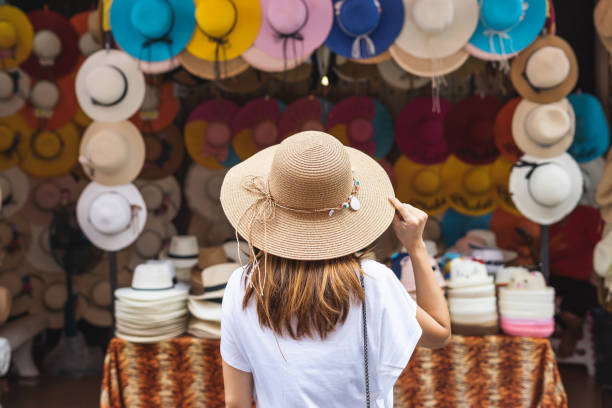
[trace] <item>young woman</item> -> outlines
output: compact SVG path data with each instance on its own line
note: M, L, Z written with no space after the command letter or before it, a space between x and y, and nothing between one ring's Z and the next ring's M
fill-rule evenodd
M427 217L425 213L392 197L393 189L386 173L373 159L357 150L343 146L337 139L322 132L307 131L286 139L280 144L263 150L230 170L223 181L221 201L227 217L240 234L249 240L251 255L248 265L234 272L227 285L223 301L221 348L227 408L251 407L252 399L261 407L393 407L393 385L407 364L416 345L433 348L443 347L450 340L450 321L445 300L433 273L422 237ZM392 224L399 239L410 253L414 268L418 302L413 301L389 268L372 260L363 260L356 253L367 247Z

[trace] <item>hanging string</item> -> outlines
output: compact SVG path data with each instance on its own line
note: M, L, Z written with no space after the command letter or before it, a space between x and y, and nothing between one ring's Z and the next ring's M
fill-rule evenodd
M381 6L378 0L372 0L378 12L376 22L370 30L364 33L357 34L350 31L344 26L340 17L341 8L346 0L340 0L334 4L336 19L339 28L348 36L354 38L351 49L351 57L354 59L359 59L372 57L376 55L376 47L369 35L373 33L378 27L382 10ZM364 46L365 53L362 53L362 42Z
M292 32L288 33L282 33L278 31L270 24L270 28L274 31L274 38L278 41L282 41L282 45L284 66L284 70L283 77L288 69L287 60L288 62L288 54L287 49L289 40L292 40L293 54L293 60L296 60L296 65L298 61L298 55L296 43L299 41L303 48L303 42L304 38L301 32L309 21L309 11L308 6L305 0L300 0L305 10L305 16L303 21L299 27ZM283 80L284 83L284 77Z
M227 61L226 52L229 42L228 36L233 32L237 24L238 16L238 10L233 0L228 0L233 9L233 18L232 23L227 31L219 37L216 37L208 33L204 30L196 19L196 27L207 39L215 44L215 56L214 67L215 79L217 80L221 79L220 54L223 53L223 62ZM227 71L224 65L224 70L223 77L227 77Z
M437 114L441 113L440 95L440 91L442 86L447 86L446 80L444 76L440 75L441 69L441 59L438 57L434 46L432 46L431 37L428 41L431 54L431 59L432 69L433 75L431 80L432 94L432 112Z
M142 45L139 55L138 60L142 62L142 54L146 49L148 53L148 62L151 63L151 47L155 44L159 43L163 43L167 45L169 59L174 59L172 49L173 41L170 35L174 27L175 23L175 16L174 9L171 4L169 0L164 0L168 6L171 11L170 15L171 17L171 22L168 29L166 31L162 36L154 38L148 38Z

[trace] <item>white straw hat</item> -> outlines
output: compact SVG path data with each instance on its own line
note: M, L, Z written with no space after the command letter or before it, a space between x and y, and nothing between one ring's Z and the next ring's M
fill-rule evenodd
M204 292L202 295L194 295L190 296L190 299L203 300L218 299L223 297L228 280L234 271L235 271L242 266L237 263L222 263L205 268L201 273Z
M175 285L173 281L171 268L166 263L149 263L138 265L136 268L133 275L131 288L120 288L115 291L115 297L119 299L123 299L152 302L174 297L187 298L188 288L183 285Z
M31 238L29 248L25 258L32 266L41 271L48 272L62 272L63 270L61 266L57 264L51 253L49 235L49 226L44 226L31 224Z
M191 268L198 263L199 247L197 237L190 235L180 235L178 236L173 236L170 242L169 248L164 250L160 255L160 259L165 260L169 260L174 264L175 268L180 269Z
M137 112L142 104L145 93L145 79L136 62L124 52L115 50L101 50L89 56L82 65L76 76L76 92L79 103L84 112L92 119L103 122L119 122L127 119Z
M557 222L572 212L580 200L583 190L583 182L581 170L573 158L564 152L561 156L545 159L524 155L514 166L511 172L509 182L509 189L514 203L518 210L527 218L536 223L547 225Z
M222 306L220 302L215 302L202 300L198 300L190 298L187 303L189 312L198 319L208 321L213 321L220 322L222 314Z
M84 233L91 242L98 247L108 251L117 251L127 247L135 241L144 228L147 217L145 203L137 188L131 184L113 187L104 186L93 181L84 190L77 203L77 218L80 226Z
M0 171L0 196L1 202L0 211L0 215L4 217L10 217L20 211L27 202L29 193L29 180L27 176L19 167L15 166L7 170Z
M189 319L188 328L188 333L195 337L211 339L216 339L220 338L221 334L221 326L220 322L205 321L193 317Z
M30 78L25 72L18 68L14 68L16 69L0 71L0 117L6 117L16 113L24 107L28 96L30 93Z

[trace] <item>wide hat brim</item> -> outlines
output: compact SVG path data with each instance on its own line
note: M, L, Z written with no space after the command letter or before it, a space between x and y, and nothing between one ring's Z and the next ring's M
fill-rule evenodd
M167 5L172 9L173 17L173 25L165 37L170 42L162 41L153 42L150 46L145 46L150 39L144 35L133 25L131 16L133 8L139 2L128 0L117 0L112 2L110 9L110 23L114 39L122 49L135 58L149 62L156 62L171 59L183 50L192 38L195 28L195 3L190 0L168 0Z
M527 218L536 223L544 225L549 225L559 221L572 212L577 205L582 195L583 189L582 173L576 161L567 153L564 153L558 157L548 158L539 158L532 156L526 155L521 158L522 161L539 164L549 162L555 163L566 171L570 179L570 193L567 199L556 206L544 206L536 202L531 195L529 191L529 182L527 175L531 168L529 167L514 167L510 173L509 187L512 198L517 209Z
M32 132L23 118L19 113L17 113L7 117L0 118L0 126L6 128L15 136L19 136L16 149L12 153L0 154L0 170L4 170L9 169L17 165L21 162L21 154L29 148L29 144L28 143L30 135Z
M495 143L501 155L505 157L508 160L514 162L520 159L520 157L524 155L524 152L518 147L514 141L512 133L512 121L516 108L521 101L521 97L517 97L506 103L499 112L496 118L494 127L495 137Z
M9 218L3 218L2 221L8 224L10 228L19 234L18 241L19 247L8 252L6 248L0 248L0 256L2 256L2 261L0 264L0 272L16 269L18 267L22 264L31 239L31 233L30 226L25 217L19 213Z
M402 90L411 90L420 88L430 83L430 79L428 78L415 76L405 71L396 63L394 59L391 58L376 65L380 75L384 82L394 88Z
M179 336L185 332L185 327L181 327L173 331L165 333L161 335L147 337L141 336L137 336L125 334L119 330L114 331L116 337L131 343L152 344L171 339Z
M518 104L512 118L512 131L513 139L519 149L525 153L525 154L541 158L551 158L556 157L566 152L571 145L574 139L576 120L572 106L567 99L563 98L554 104L565 110L571 118L572 126L565 137L553 144L544 146L537 143L531 138L530 138L526 128L526 121L531 111L541 105L537 103L524 99Z
M446 192L442 187L437 191L430 195L419 194L414 187L413 178L420 171L428 168L440 174L442 164L432 165L422 165L410 160L404 156L400 156L394 165L395 174L398 180L398 185L396 191L398 199L402 201L410 204L426 212L430 215L437 215L442 213L449 207L449 203Z
M254 92L266 85L269 79L269 75L267 73L248 67L250 68L236 76L219 81L215 84L222 90L230 93L243 94L249 94Z
M143 102L146 88L144 76L138 67L137 63L125 53L117 50L101 50L96 52L87 58L79 70L76 77L76 93L78 101L83 111L93 119L102 122L119 122L127 119L137 112ZM102 66L113 66L120 70L126 79L127 92L120 102L112 106L102 106L95 104L88 92L86 86L86 82L89 74L95 69Z
M195 317L201 320L220 322L222 313L221 304L214 302L202 300L188 299L188 309L191 314Z
M24 110L24 117L31 128L36 129L40 128L54 130L59 128L71 122L78 110L78 103L75 95L74 80L71 76L67 76L53 81L59 90L60 97L58 102L51 112L51 116L47 118L41 118L37 112L38 110L33 104L29 103Z
M192 54L188 51L184 50L177 57L184 69L197 77L209 80L218 79L224 79L236 76L243 72L249 68L249 64L240 56L230 60L223 61L219 63L219 78L216 78L215 66L215 62L201 59Z
M416 76L429 78L446 75L459 69L469 58L469 54L462 49L450 56L435 61L430 58L419 58L411 55L395 44L388 49L391 55L398 65L404 70Z
M509 191L509 177L514 161L510 161L501 155L491 166L491 179L497 203L503 210L516 215L520 215L520 213L515 206Z
M177 57L157 62L149 62L137 59L130 56L137 65L139 69L144 73L153 75L166 73L174 70L178 68L181 64Z
M451 206L457 211L464 214L472 216L482 216L489 213L494 210L497 204L495 197L493 183L488 190L478 195L471 193L465 186L464 180L470 170L480 167L486 174L490 175L490 165L476 166L464 162L452 155L443 165L441 171L441 178Z
M185 154L183 136L178 128L174 125L171 125L166 128L158 132L152 133L146 133L142 136L145 144L145 160L141 171L137 178L148 180L156 180L164 178L176 173L183 162ZM161 143L161 156L151 157L151 150L155 151L151 144Z
M147 181L143 180L136 180L134 183L137 188L142 191L144 187L149 186L156 188L166 197L162 204L165 208L153 208L148 205L148 212L153 214L149 215L153 218L157 218L169 221L175 218L180 209L182 200L181 187L175 177L170 175L165 178Z
M149 119L143 118L143 113L141 110L132 116L130 120L140 129L143 131L149 131L158 132L170 126L176 117L179 111L179 101L174 95L174 84L168 81L158 86L160 103L155 112L156 117Z
M0 206L0 215L6 218L11 217L21 211L23 207L29 205L30 200L28 200L30 183L28 177L20 168L15 166L6 170L0 171L0 178L6 179L6 180L10 185L10 194L8 191L0 192L0 199L4 193L9 195L5 199L11 198L4 203Z
M221 202L225 213L230 222L243 237L252 239L252 244L265 252L285 258L303 260L319 260L336 258L354 253L366 247L382 234L390 225L395 211L387 198L394 195L392 185L385 171L375 160L358 150L349 147L345 147L354 171L354 178L359 181L360 187L357 197L361 204L360 210L354 211L347 209L337 211L330 217L327 212L305 213L296 212L277 207L274 218L265 223L255 222L251 230L248 225L248 219L252 214L244 214L261 198L257 194L243 189L242 184L246 177L254 176L268 180L271 167L278 145L263 150L229 170L224 180L221 191Z
M522 52L513 60L510 73L511 79L514 87L521 96L531 101L539 103L552 103L564 98L573 90L576 85L578 78L578 64L576 56L572 48L566 41L559 37L552 35L547 35L538 39ZM568 75L561 84L549 89L535 89L529 82L524 73L530 56L540 49L546 47L554 47L562 50L569 60L570 68Z
M48 225L51 221L54 215L53 209L47 210L38 205L34 196L36 189L40 184L48 182L57 187L57 191L65 193L70 203L77 201L80 194L87 184L83 181L76 181L72 175L65 175L47 181L37 180L33 180L30 189L29 187L30 198L23 208L22 212L27 217L31 224L36 225ZM26 190L30 184L26 182L24 185ZM20 185L15 188L21 189ZM29 193L27 189L25 195Z
M0 20L8 21L17 32L17 42L14 55L3 58L0 59L3 69L10 69L15 68L22 64L30 55L32 50L33 44L34 30L28 16L17 7L4 4L0 7Z
M465 45L464 50L466 52L473 57L483 61L492 61L496 62L509 60L515 57L520 54L517 52L508 52L507 50L505 54L491 53L487 52L469 43Z
M30 148L24 152L20 166L25 172L34 177L46 179L63 175L69 173L76 164L78 159L78 154L80 134L75 125L71 123L67 123L62 127L51 132L55 133L60 139L62 143L61 153L52 159L48 160L39 158ZM30 141L36 134L31 134L24 138L27 142L26 146L30 146Z
M130 287L116 289L114 293L116 298L122 300L131 300L143 302L150 302L153 308L154 307L153 302L162 301L173 298L177 298L177 303L180 299L184 302L188 295L188 288L182 285L177 285L166 290L137 290ZM177 311L177 316L173 315L169 317L177 318L180 314Z
M221 325L217 322L206 321L195 318L190 318L188 325L188 332L192 335L198 336L204 334L218 338L221 336Z
M127 247L133 243L138 237L144 228L147 217L146 207L143 199L139 191L134 185L130 184L112 187L105 186L95 182L91 182L83 191L78 201L76 210L78 222L83 232L90 241L97 247L107 251L118 251ZM136 206L140 208L128 228L116 234L105 234L99 231L93 226L89 217L89 209L94 200L100 195L109 192L116 192L126 199L132 206Z
M216 177L219 181L223 179L226 173L226 170L211 170L194 164L188 171L185 180L184 189L188 204L192 211L209 220L217 220L223 217L223 209L220 202L208 194L208 183ZM219 182L219 187L222 185Z
M310 54L300 56L296 58L280 59L267 54L263 51L255 47L251 47L242 54L242 58L251 66L256 69L266 72L282 72L294 69L306 61L310 59Z
M606 0L602 0L597 2L594 11L594 24L599 37L603 45L608 51L608 52L612 52L612 32L610 32L610 15L612 6L612 2Z
M17 90L10 96L6 99L2 99L0 102L0 117L6 117L14 114L20 111L26 104L27 99L30 93L30 77L22 70L18 68L5 71L10 75L17 75L18 78L17 83Z

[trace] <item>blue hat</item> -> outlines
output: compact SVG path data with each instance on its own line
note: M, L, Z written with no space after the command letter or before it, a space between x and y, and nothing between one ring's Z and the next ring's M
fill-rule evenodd
M576 119L576 129L573 143L569 148L568 153L579 163L589 162L605 154L610 144L609 137L610 137L608 124L601 104L595 96L585 93L579 94L571 94L568 98L574 110Z
M441 223L442 237L447 249L453 246L457 240L465 236L468 231L476 229L488 230L492 213L481 216L471 216L462 214L452 209L450 209L445 212Z
M404 5L402 0L334 0L335 19L330 33L325 44L332 51L347 58L360 59L373 57L387 50L393 43L401 31L404 20Z
M473 46L487 53L501 55L507 55L519 52L526 48L538 37L545 23L547 11L547 0L479 0L481 9L479 23L469 42Z
M195 5L193 0L113 0L110 12L110 23L114 39L122 49L133 57L148 62L157 62L171 59L182 51L190 41L195 29Z

